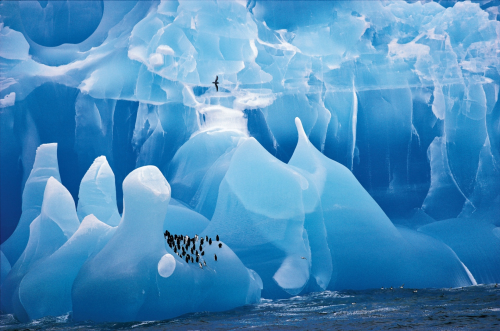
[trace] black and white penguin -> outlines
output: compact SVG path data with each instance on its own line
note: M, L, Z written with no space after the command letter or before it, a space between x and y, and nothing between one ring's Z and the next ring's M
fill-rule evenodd
M202 246L204 242L204 238L201 238L200 243Z
M203 249L203 248L201 244L200 243L199 250L202 251Z
M204 256L205 252L203 250L201 253L201 256Z
M208 236L207 234L205 238L206 240L207 242L208 240Z
M213 244L212 243L212 239L210 237L209 239L209 245Z
M216 235L216 240L219 241L219 235Z
M203 266L200 262L199 265L202 270L203 268Z
M219 248L222 248L222 243L219 243L218 247L219 245Z
M189 263L189 259L187 255L185 259L187 263Z
M214 260L217 261L217 256L218 255L214 254Z
M199 262L199 257L197 255L196 260L196 262Z

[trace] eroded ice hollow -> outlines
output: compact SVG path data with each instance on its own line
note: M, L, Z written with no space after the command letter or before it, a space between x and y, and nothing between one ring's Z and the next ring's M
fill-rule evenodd
M0 110L1 296L2 310L23 321L71 313L75 320L118 321L163 319L194 311L219 311L257 302L261 297L275 299L317 291L390 287L451 287L500 282L500 144L499 5L487 1L448 3L446 8L434 2L372 1L81 1L51 1L0 1ZM166 242L165 233L221 239L206 245L196 264ZM218 91L212 83L218 75Z

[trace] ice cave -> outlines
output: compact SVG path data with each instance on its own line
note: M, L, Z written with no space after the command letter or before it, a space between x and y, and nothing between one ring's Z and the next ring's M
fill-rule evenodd
M70 313L74 321L117 322L163 320L193 312L218 312L260 302L326 291L371 289L403 284L412 288L451 288L500 283L500 7L499 1L323 1L205 0L89 1L0 1L0 140L1 312L23 322Z

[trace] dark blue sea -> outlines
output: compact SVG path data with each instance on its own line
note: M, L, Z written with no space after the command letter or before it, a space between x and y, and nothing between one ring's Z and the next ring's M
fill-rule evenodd
M0 329L5 330L164 330L341 330L387 330L391 329L418 330L500 330L500 285L483 285L463 288L443 289L420 289L415 292L411 289L403 288L354 291L322 292L280 300L272 300L262 299L261 303L219 313L202 312L184 315L171 320L123 323L107 323L73 322L70 315L45 318L27 323L19 323L10 315L0 315Z

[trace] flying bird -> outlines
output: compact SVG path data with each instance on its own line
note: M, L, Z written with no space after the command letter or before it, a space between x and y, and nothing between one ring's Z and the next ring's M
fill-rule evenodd
M219 84L218 80L218 76L216 76L216 78L214 82L212 82L215 86L216 88L217 93L218 91L218 84Z

